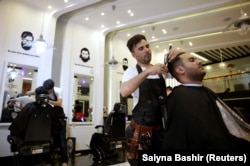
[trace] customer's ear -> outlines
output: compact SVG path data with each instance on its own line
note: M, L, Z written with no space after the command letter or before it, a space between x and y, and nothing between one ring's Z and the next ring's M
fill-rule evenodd
M181 74L185 73L185 69L181 66L177 66L175 69L176 73L183 75Z

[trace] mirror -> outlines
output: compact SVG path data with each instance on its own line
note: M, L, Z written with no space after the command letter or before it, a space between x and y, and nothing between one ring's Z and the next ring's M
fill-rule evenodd
M93 77L75 73L74 76L73 102L72 115L72 122L91 122L93 121L92 117L93 111L92 113L93 93Z
M4 75L1 95L2 105L1 114L1 118L0 122L5 123L12 122L12 121L18 114L22 107L22 102L18 102L18 101L14 102L10 102L9 106L8 108L7 104L11 97L12 98L17 98L25 95L26 92L35 88L33 87L36 86L37 70L38 72L37 67L13 63L8 62L4 70L5 74Z

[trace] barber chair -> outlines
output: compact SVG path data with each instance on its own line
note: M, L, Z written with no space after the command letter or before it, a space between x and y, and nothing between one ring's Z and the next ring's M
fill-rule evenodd
M91 139L90 146L93 156L93 160L96 162L102 162L106 163L111 164L122 162L124 162L125 158L125 130L126 124L125 117L125 113L122 112L123 108L124 105L120 103L115 103L114 108L105 121L104 125L99 125L95 127L99 131L101 128L101 132L97 132L93 134Z
M9 135L6 140L10 143L11 147L11 152L13 152L16 166L24 166L33 165L37 163L37 162L41 163L42 161L49 160L50 155L51 143L51 110L46 107L38 106L34 106L35 104L30 107L30 109L25 110L21 110L26 112L23 112L22 116L24 115L28 117L28 119L27 123L22 121L25 119L19 119L20 121L20 126L22 125L26 126L25 131L24 138L19 135ZM15 126L19 126L19 123L15 123ZM12 134L12 129L11 132Z

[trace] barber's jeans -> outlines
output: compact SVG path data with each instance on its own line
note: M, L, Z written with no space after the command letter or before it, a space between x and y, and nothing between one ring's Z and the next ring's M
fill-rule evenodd
M61 159L62 163L66 162L67 163L69 159L68 152L67 153L67 148L66 131L66 123L64 119L55 119L59 121L60 121L59 126L58 123L54 124L55 125L53 129L55 131L52 131L54 141L54 145L52 146L57 147L61 148L60 149L60 151Z
M66 133L66 127L67 126L63 127L62 128L60 131L60 153L61 155L62 163L66 162L67 164L68 160L69 156L68 158L67 148Z

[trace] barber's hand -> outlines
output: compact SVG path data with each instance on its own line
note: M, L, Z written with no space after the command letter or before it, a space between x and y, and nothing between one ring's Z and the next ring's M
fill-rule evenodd
M168 73L168 69L167 69L166 65L159 63L155 65L154 65L151 67L147 69L149 73L149 75L162 74L167 74Z
M167 63L171 62L171 61L181 54L186 52L180 49L172 49L165 55L165 59L167 60Z

